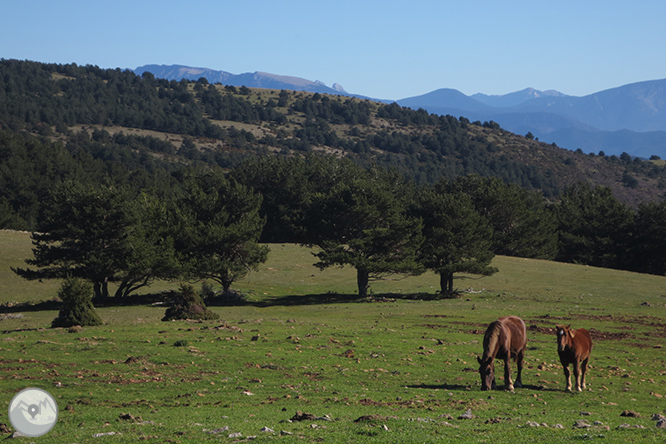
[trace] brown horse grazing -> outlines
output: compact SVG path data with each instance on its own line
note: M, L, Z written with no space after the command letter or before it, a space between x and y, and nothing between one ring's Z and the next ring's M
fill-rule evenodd
M585 379L589 359L592 347L592 342L590 334L587 330L582 328L571 330L570 325L566 326L557 325L556 327L559 358L564 370L564 374L566 379L566 391L571 391L571 386L569 364L573 364L575 383L575 390L580 391L586 388Z
M507 316L500 318L489 325L485 333L483 343L484 350L482 358L477 358L480 365L479 371L481 378L482 390L496 389L494 373L494 362L495 358L504 360L504 370L505 390L514 391L514 385L511 380L510 360L515 359L517 363L517 375L515 383L515 387L522 387L521 375L527 339L526 327L523 320L515 316Z

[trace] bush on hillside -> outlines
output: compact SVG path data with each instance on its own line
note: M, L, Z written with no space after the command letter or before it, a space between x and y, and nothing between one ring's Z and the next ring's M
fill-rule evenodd
M58 292L58 297L62 300L63 304L58 316L52 323L52 327L70 327L78 325L83 326L92 326L104 324L92 305L93 288L91 283L79 278L67 278L62 284Z
M218 319L219 315L209 310L206 306L201 296L194 289L191 285L186 284L182 284L178 295L173 305L167 309L162 321L179 320L193 319L200 320L211 320Z

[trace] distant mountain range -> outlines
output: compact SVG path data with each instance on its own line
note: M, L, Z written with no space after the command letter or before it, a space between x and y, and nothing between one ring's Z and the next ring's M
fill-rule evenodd
M581 149L586 153L603 151L607 154L620 154L624 152L641 157L659 156L666 157L666 79L631 84L581 97L570 96L554 91L540 91L529 88L518 92L500 96L478 94L467 96L457 90L441 89L419 96L398 100L399 105L414 108L423 108L433 113L464 116L473 121L496 121L502 128L518 134L531 133L542 141L555 144L570 149Z
M530 88L504 95L488 95L480 93L468 96L454 89L439 89L423 95L397 100L399 105L415 109L422 108L432 113L466 117L473 121L495 121L504 129L522 135L530 133L540 140L573 150L580 149L587 153L603 152L608 155L626 153L635 156L647 158L654 154L666 159L666 79L629 84L580 97L566 95L556 91L541 91ZM179 80L183 78L193 80L205 77L210 83L261 88L294 90L368 98L347 92L338 84L329 87L318 81L311 81L296 77L257 72L236 75L221 71L177 65L146 65L133 70L138 74L148 71L160 78Z
M179 80L183 79L194 80L205 78L211 83L219 83L238 87L243 86L258 88L295 90L340 95L349 95L341 85L334 84L330 87L319 81L312 81L297 77L280 75L263 72L245 73L236 75L223 71L218 71L206 68L197 68L179 65L144 65L133 70L136 74L140 75L147 71L159 78L171 80Z

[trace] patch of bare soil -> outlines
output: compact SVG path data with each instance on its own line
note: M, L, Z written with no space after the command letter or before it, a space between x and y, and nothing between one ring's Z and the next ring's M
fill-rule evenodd
M588 330L593 340L616 340L630 338L634 338L633 334L621 332L603 332L592 328ZM544 327L540 327L535 324L531 324L528 329L530 331L536 331L540 333L547 334L552 334L554 337L556 333L556 328Z

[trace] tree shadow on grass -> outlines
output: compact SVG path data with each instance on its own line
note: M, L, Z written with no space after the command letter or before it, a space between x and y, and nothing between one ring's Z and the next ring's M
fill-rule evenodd
M293 295L266 297L262 299L252 300L246 297L242 298L235 298L213 297L205 300L207 306L251 306L260 307L283 306L301 306L331 304L362 303L388 303L400 300L413 300L430 301L455 298L459 296L436 293L424 293L402 294L390 293L374 294L364 297L357 294L322 293L324 294ZM94 308L111 307L144 306L149 305L167 307L172 304L178 292L172 291L135 295L122 299L111 297L104 299L93 299ZM39 311L60 310L62 302L56 299L46 301L19 303L10 306L6 305L0 306L0 314L5 313L34 312Z
M267 298L259 301L248 301L244 304L263 307L276 306L315 305L324 304L361 303L386 303L395 302L398 300L417 300L428 301L446 299L450 299L450 295L446 295L427 293L401 294L391 293L373 294L369 296L360 296L356 294L323 293L325 294L295 295L291 295Z
M108 307L136 306L143 305L161 305L166 306L170 305L177 294L175 291L165 292L131 296L126 298L119 298L111 297L103 299L93 299L93 304L95 308ZM60 310L63 302L56 298L44 301L17 303L10 305L0 305L0 314L56 310Z

